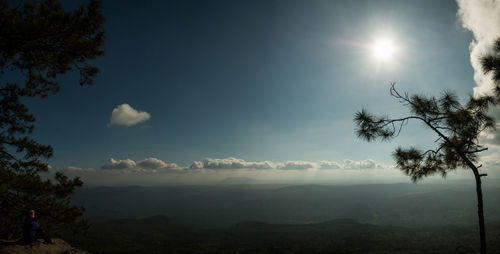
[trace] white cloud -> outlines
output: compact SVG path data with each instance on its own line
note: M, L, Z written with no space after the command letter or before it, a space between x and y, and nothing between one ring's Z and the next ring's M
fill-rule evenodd
M82 168L74 166L68 166L67 168L63 168L63 170L67 171L78 172L92 172L96 170L93 168Z
M245 160L239 159L232 157L227 157L229 158L220 159L206 158L203 164L203 168L208 169L271 169L275 167L273 163L268 161L258 162L246 162Z
M136 162L131 159L117 160L110 158L106 164L101 167L103 169L114 169L144 172L161 172L161 170L172 170L176 171L189 170L212 169L214 170L223 169L237 170L237 169L282 170L295 170L318 169L322 170L339 169L363 169L390 168L394 166L384 165L380 164L371 159L359 161L345 160L343 164L338 163L334 161L327 161L323 160L318 163L309 161L288 161L281 163L276 163L269 161L263 161L249 162L242 159L231 157L221 159L217 158L206 158L204 162L198 161L193 161L191 165L186 167L182 167L175 163L169 163L156 158L150 157ZM71 170L76 171L80 168L70 166L65 170Z
M366 160L358 161L348 160L344 160L344 164L343 168L346 169L372 169L376 168L381 167L381 166L377 164L374 160L368 159Z
M336 162L332 161L320 161L319 166L320 169L339 169L343 167L343 166Z
M279 169L290 170L301 170L313 168L317 168L318 166L317 164L313 162L303 161L288 161L278 166Z
M143 160L136 162L133 160L128 158L123 160L115 160L114 158L110 158L106 164L101 167L101 169L112 170L119 170L125 172L150 173L154 173L164 171L179 171L184 169L175 163L169 163L153 157L150 157Z
M203 162L199 161L192 161L194 162L190 165L189 169L203 169Z
M145 169L164 170L182 170L181 166L180 168L176 163L168 163L156 158L150 157L143 160L137 162L137 164L140 168Z
M261 162L247 162L247 168L260 169L271 169L275 168L275 164L273 162L267 161L263 161Z
M107 161L109 162L101 167L103 169L132 169L136 167L136 162L130 159L120 160L116 160L113 158L111 158Z
M373 160L370 159L361 161L345 160L343 165L334 161L320 161L319 163L308 161L288 161L281 163L276 163L268 161L252 162L248 162L242 159L231 157L222 159L214 158L206 158L204 162L199 161L195 161L186 169L262 169L295 170L318 169L369 169L389 167L389 166L378 164Z
M207 158L203 161L195 161L189 166L182 167L175 163L170 163L154 157L149 157L142 160L135 161L129 158L125 159L118 159L110 158L107 163L98 170L73 166L62 168L51 167L50 173L61 172L80 177L87 183L91 185L141 184L178 183L214 183L226 178L237 177L245 177L258 179L263 183L293 182L310 183L322 183L330 181L342 182L342 181L356 178L371 179L376 173L380 179L397 176L403 178L399 170L388 170L395 167L377 163L371 159L359 161L347 160L342 163L326 160L317 162L307 161L291 161L281 162L259 161L248 161L232 157L222 159L212 158ZM500 160L496 158L488 158L488 168L499 165Z
M229 157L224 159L220 159L206 158L203 165L205 169L240 169L245 167L246 162L243 160L232 157Z
M156 158L154 158L150 157L140 161L139 160L137 164L141 167L146 168L155 169L167 167L167 163L166 163L163 161Z
M490 93L493 87L493 82L491 78L491 74L485 75L481 67L480 58L485 54L492 52L492 48L494 40L500 37L500 1L496 0L457 0L458 6L459 6L458 15L460 17L463 27L473 32L474 38L469 47L470 51L470 59L474 72L474 79L477 85L474 89L474 95L478 96Z
M137 110L133 108L128 104L124 104L120 105L113 109L108 126L117 125L125 126L129 126L134 125L148 120L152 117L149 113Z

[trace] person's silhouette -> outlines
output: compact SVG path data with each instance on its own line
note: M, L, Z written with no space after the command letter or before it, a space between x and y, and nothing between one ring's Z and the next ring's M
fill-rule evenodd
M51 244L53 243L48 234L46 230L39 224L35 215L36 215L34 210L30 210L27 215L24 222L23 227L23 239L22 239L25 244L32 244L35 240L39 238L43 238L45 244Z

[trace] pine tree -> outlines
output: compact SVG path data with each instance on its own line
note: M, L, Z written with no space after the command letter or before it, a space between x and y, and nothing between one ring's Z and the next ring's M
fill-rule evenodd
M495 43L494 48L495 52L482 58L482 64L485 73L492 72L494 81L496 85L492 94L479 97L470 96L467 102L463 104L459 102L457 96L452 92L446 91L437 97L431 96L402 94L396 90L394 82L390 88L390 95L397 99L403 106L409 108L410 114L400 118L390 118L386 116L374 116L363 109L355 114L356 134L361 138L369 142L378 139L386 141L398 136L404 126L411 120L419 121L432 130L437 136L434 149L430 149L425 151L414 147L406 148L398 147L392 154L398 168L415 182L425 177L436 174L446 176L449 172L458 168L468 168L473 172L476 185L481 253L486 254L486 242L481 178L488 175L479 171L482 165L478 165L478 154L488 149L480 144L479 140L480 134L484 131L490 131L495 129L495 119L488 114L488 110L492 107L500 104L500 87L498 83L500 79L500 38Z
M72 71L78 71L81 85L91 85L94 77L98 74L98 69L90 64L89 60L102 56L104 39L103 18L100 1L92 0L72 11L66 11L57 0L42 0L38 2L28 1L14 4L4 0L0 0L0 78L0 151L0 238L11 238L19 236L22 220L28 210L33 209L50 225L64 225L77 232L89 226L83 216L84 208L73 205L71 201L75 188L82 186L82 181L78 178L71 179L60 173L56 173L52 180L41 177L41 173L48 171L47 159L53 156L53 150L50 146L40 144L30 137L34 129L35 118L23 103L21 98L32 97L46 98L49 94L56 94L59 89L58 77Z

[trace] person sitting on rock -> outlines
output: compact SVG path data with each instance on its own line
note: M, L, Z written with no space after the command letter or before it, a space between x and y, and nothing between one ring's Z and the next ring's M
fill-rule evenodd
M23 225L23 239L22 239L25 244L32 244L39 238L43 238L45 244L53 244L53 243L49 236L47 232L38 222L35 216L35 212L34 210L30 210L27 215Z

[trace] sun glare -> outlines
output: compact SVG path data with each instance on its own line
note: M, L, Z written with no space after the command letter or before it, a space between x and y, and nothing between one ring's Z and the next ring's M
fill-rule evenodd
M373 51L375 58L381 61L386 61L390 60L393 56L395 52L395 47L391 40L385 39L379 39L381 40L376 41L373 46Z

